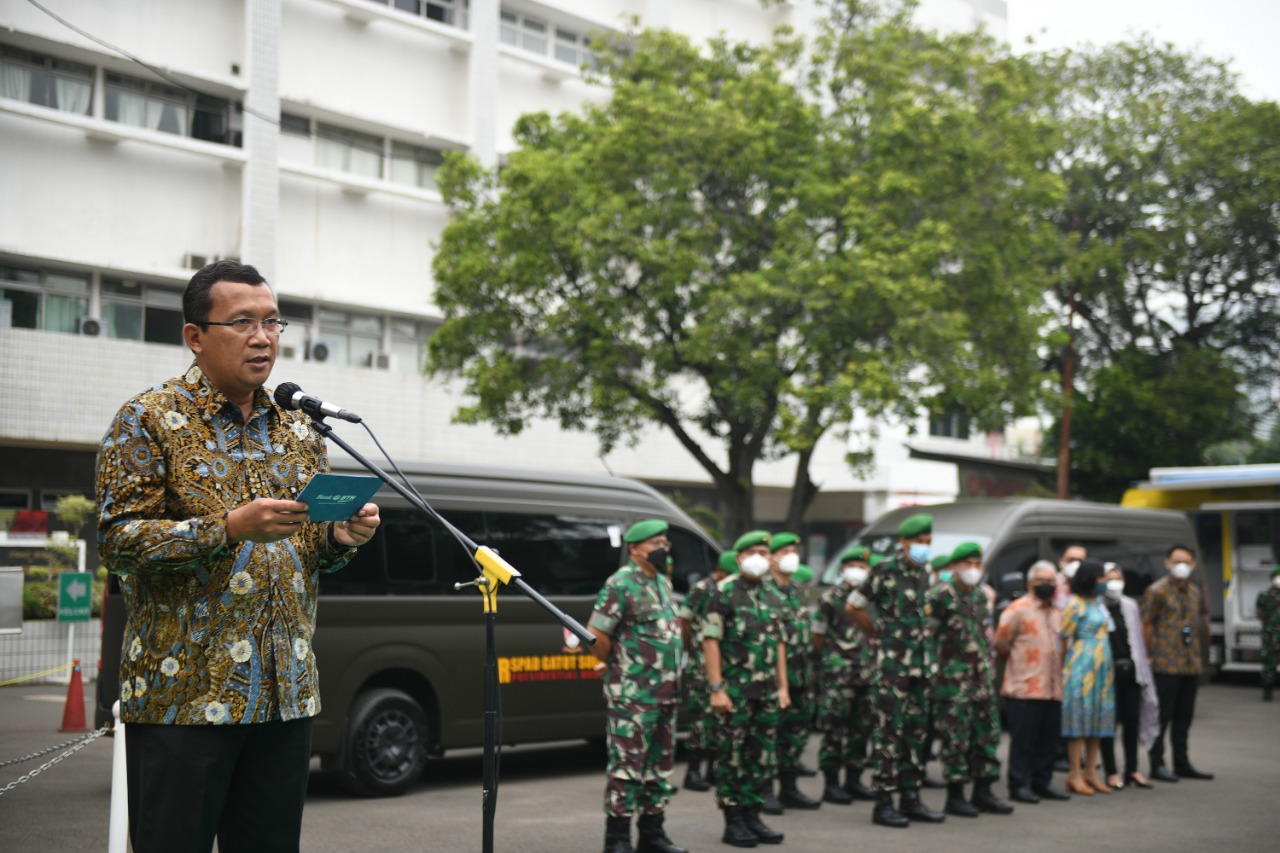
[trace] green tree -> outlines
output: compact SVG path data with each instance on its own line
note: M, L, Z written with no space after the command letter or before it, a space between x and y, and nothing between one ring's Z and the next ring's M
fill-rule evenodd
M1037 386L1037 255L1052 238L1035 214L1059 200L1057 179L1035 166L1053 151L1052 129L1033 108L1039 80L1031 68L980 37L943 38L917 30L905 16L882 16L848 3L810 55L785 34L767 47L712 41L704 51L671 32L642 32L625 51L605 52L600 63L613 95L579 114L523 116L514 130L519 147L497 175L464 158L451 158L440 173L441 190L454 213L435 258L436 297L447 319L429 343L433 371L460 375L472 400L457 412L463 422L489 421L505 433L518 433L532 416L550 416L564 428L593 431L605 451L652 424L667 428L708 473L725 502L725 529L736 532L752 524L752 469L758 459L797 454L796 486L788 523L797 525L818 487L809 477L809 458L822 435L849 422L855 405L877 412L911 411L941 395L992 421L1028 406Z
M1112 496L1116 483L1143 478L1151 464L1200 464L1212 443L1237 437L1248 416L1234 389L1244 383L1270 388L1277 378L1277 329L1280 319L1280 110L1270 102L1253 103L1239 93L1235 75L1222 63L1146 39L1044 56L1044 69L1065 79L1070 95L1059 102L1067 141L1054 164L1065 180L1068 196L1057 223L1068 244L1053 296L1060 318L1072 293L1082 322L1076 341L1084 411L1107 412L1108 429L1092 432L1073 425L1073 467L1077 482L1089 496ZM1122 375L1138 384L1129 397L1160 397L1159 410L1200 423L1195 430L1150 423L1151 406L1114 406ZM1112 435L1136 437L1153 430L1166 436L1154 454L1112 439ZM1183 383L1167 374L1160 361L1190 370Z

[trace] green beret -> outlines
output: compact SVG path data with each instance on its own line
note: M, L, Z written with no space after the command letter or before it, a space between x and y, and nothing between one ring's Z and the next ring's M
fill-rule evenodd
M910 516L901 523L898 532L899 538L912 538L932 532L933 516L923 513Z
M771 551L777 551L785 547L798 544L800 540L799 536L793 533L787 532L780 532L772 535L770 542Z
M754 530L743 534L737 539L732 547L733 552L739 552L748 548L760 545L769 546L771 537L768 531L762 530Z
M931 559L929 564L932 569L939 570L944 568L953 562L954 555L944 553L936 556Z
M876 554L872 554L869 559L869 564L873 569L882 563L887 558L882 555Z
M624 534L623 541L630 544L638 543L666 533L669 526L667 522L655 519L648 519L636 522Z
M958 544L952 553L951 558L952 562L958 562L958 561L975 557L982 558L982 547L976 542L969 541Z
M1270 571L1270 576L1273 577L1280 573L1280 564L1278 564Z
M726 551L721 553L717 561L720 569L727 574L737 574L739 567L737 561L737 555L735 551Z
M853 561L869 562L870 554L869 549L864 546L856 546L847 550L841 554L839 559L842 564Z
M791 577L795 583L804 584L808 583L813 577L813 572L812 568L805 564L801 563Z

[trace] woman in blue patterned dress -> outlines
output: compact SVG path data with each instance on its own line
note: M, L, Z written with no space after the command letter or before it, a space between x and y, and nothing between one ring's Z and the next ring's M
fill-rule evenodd
M1114 736L1115 703L1113 663L1108 635L1109 627L1108 613L1098 597L1104 570L1101 564L1087 559L1082 563L1071 581L1071 595L1061 616L1061 629L1064 648L1063 681L1062 734L1068 741L1068 790L1085 796L1112 791L1097 776L1099 738ZM1081 765L1082 749L1085 753L1083 771Z

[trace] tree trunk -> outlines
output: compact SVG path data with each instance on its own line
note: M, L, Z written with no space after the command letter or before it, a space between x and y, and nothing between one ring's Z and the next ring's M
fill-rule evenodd
M724 532L727 546L741 535L754 527L754 488L749 480L745 482L737 479L732 480L719 486L719 492L725 506Z
M820 490L810 477L810 462L814 451L812 447L799 453L795 477L785 522L785 529L799 535L804 521L804 517Z

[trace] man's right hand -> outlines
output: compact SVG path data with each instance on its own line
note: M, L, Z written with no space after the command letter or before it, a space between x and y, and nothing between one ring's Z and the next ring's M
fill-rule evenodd
M299 530L302 524L307 521L307 504L298 501L258 498L228 513L226 520L226 538L229 545L247 541L266 543L287 539Z

